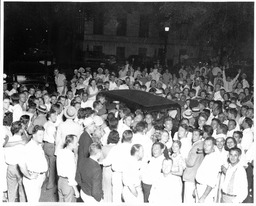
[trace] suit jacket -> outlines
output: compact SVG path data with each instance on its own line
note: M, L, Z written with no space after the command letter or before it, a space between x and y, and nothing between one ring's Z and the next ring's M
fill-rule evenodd
M79 141L78 152L78 162L83 161L84 159L89 157L89 148L90 146L93 142L89 134L85 131L84 131L80 137Z
M81 186L82 191L86 194L95 198L98 202L103 198L102 181L102 170L98 162L90 158L86 158L78 164L78 167L76 173L76 179L77 183Z

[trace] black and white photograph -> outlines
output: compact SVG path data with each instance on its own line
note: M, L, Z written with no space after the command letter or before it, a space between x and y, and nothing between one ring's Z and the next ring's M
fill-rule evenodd
M254 37L255 1L69 1L12 1L2 0L1 5L0 51L2 114L0 146L0 203L8 203L51 204L60 202L111 205L169 205L201 203L207 204L226 203L254 203L254 162L256 154L256 145L254 139Z

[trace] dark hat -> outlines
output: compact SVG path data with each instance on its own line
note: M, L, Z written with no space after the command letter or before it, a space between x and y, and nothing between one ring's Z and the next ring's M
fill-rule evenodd
M191 108L198 107L199 103L197 100L193 99L191 99L190 102L189 107Z
M47 107L44 105L39 105L37 108L37 110L43 113L47 113Z

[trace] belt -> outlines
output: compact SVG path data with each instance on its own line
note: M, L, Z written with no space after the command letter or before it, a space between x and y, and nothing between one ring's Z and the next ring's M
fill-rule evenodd
M230 197L236 197L238 195L234 195L228 194L226 193L221 190L222 194Z
M68 179L67 177L59 176L59 178Z
M39 174L41 175L47 172L36 172L28 170L29 173L32 174Z

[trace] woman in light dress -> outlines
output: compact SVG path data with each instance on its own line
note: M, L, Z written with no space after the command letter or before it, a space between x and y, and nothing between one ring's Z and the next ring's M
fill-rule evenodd
M96 80L94 79L90 79L88 88L87 89L88 95L88 99L89 101L93 101L93 103L96 99L96 95L97 95L99 91L96 84Z

